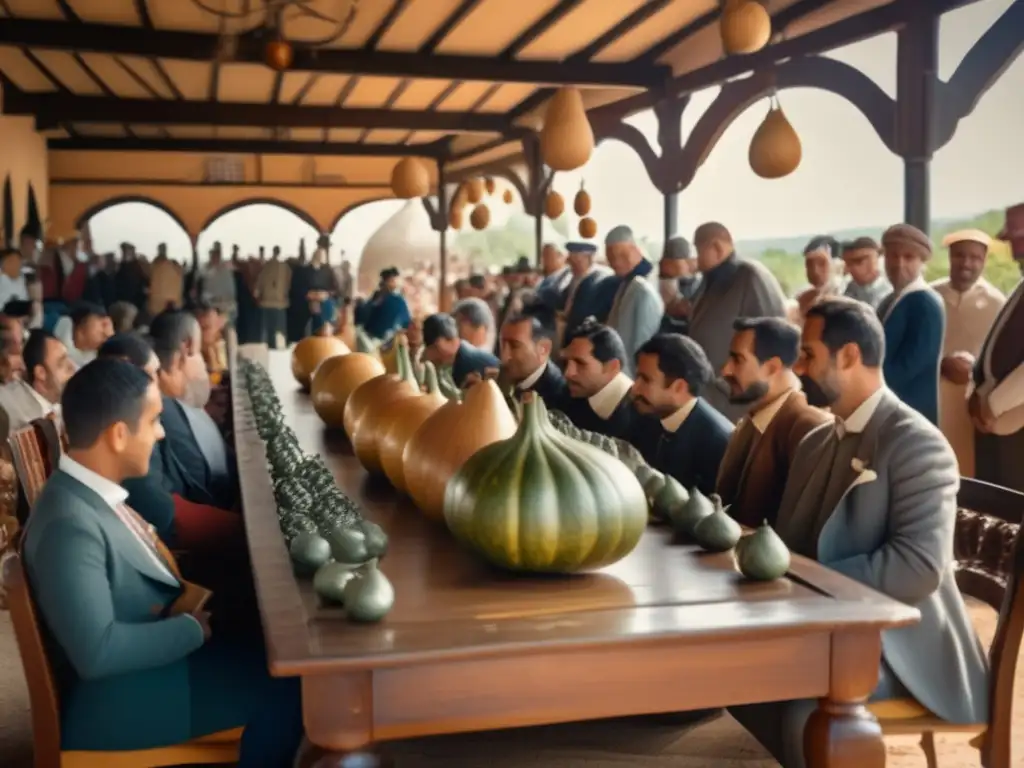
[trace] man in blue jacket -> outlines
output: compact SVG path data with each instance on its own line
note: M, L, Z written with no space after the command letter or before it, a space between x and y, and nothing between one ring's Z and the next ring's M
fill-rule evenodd
M884 327L886 350L883 371L886 384L902 401L916 410L934 424L938 425L939 372L945 326L945 314L941 297L928 285L922 274L925 263L932 257L932 243L924 232L908 224L897 224L885 231L882 240L886 273L894 291L878 306L878 315Z

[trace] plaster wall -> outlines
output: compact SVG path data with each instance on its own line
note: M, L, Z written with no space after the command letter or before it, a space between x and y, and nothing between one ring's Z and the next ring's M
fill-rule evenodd
M0 184L10 177L13 200L13 233L8 233L11 238L16 239L27 218L29 184L33 189L41 220L45 223L48 216L48 157L45 137L36 131L33 117L7 116L0 114Z

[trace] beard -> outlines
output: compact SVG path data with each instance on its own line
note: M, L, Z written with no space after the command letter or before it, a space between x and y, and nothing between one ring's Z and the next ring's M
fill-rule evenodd
M762 399L767 393L769 389L768 383L763 381L756 381L741 391L737 391L738 383L733 377L725 377L723 382L727 385L726 391L730 403L736 405L748 405L756 402Z
M831 376L821 383L820 383L806 375L798 376L808 404L820 408L826 408L835 403L839 396L838 388L829 380Z

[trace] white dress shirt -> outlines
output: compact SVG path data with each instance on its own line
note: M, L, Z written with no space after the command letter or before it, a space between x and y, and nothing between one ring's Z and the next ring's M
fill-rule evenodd
M693 398L688 402L673 413L661 420L661 424L667 432L674 433L679 429L696 406L697 399Z
M620 371L615 377L606 384L603 388L588 399L588 403L596 415L603 420L609 419L622 400L631 389L633 382L631 378Z

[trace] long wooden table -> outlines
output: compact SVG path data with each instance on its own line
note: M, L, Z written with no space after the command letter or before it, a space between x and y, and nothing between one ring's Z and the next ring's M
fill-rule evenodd
M369 479L354 457L344 436L327 431L291 376L287 352L270 352L268 365L288 423L295 429L305 450L322 454L340 485L390 537L390 551L381 565L398 594L394 610L381 624L350 624L339 610L320 607L309 582L295 579L278 522L262 441L238 414L248 400L238 376L233 376L236 440L246 524L271 673L280 676L302 676L305 727L310 741L332 754L322 765L335 765L342 755L371 750L377 742L421 736L806 698L822 700L807 728L808 764L812 768L883 768L886 753L878 725L862 705L878 681L881 630L917 621L917 611L799 557L787 578L773 583L746 583L734 569L731 554L713 555L670 543L668 533L652 528L632 555L599 573L565 579L501 576L458 547L444 528L430 523L384 481Z

